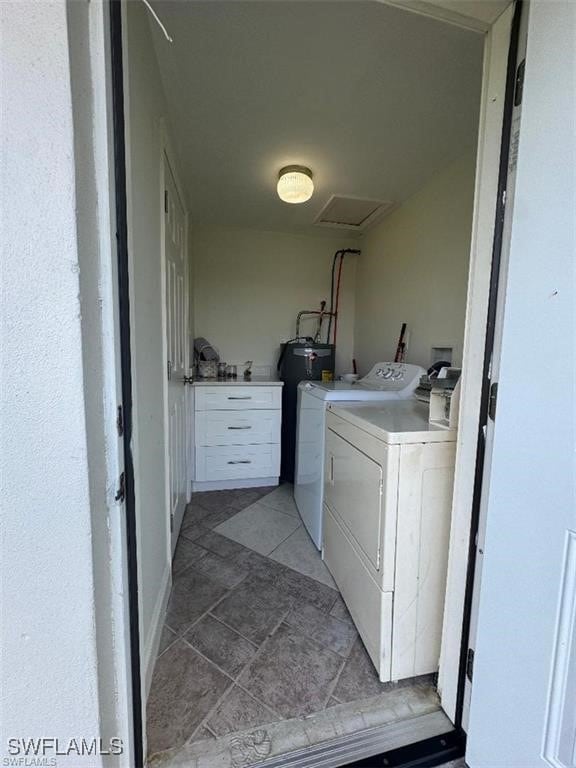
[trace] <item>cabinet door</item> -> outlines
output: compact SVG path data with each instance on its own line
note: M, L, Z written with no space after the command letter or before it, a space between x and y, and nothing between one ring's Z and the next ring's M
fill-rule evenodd
M357 448L329 429L327 433L326 458L327 458L325 491L327 504L336 515L349 535L355 542L377 571L380 567L380 550L382 515L383 475L383 467Z

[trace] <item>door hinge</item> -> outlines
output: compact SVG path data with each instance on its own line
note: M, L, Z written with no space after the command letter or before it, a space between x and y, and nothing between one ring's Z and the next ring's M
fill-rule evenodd
M116 423L117 433L119 437L123 436L124 432L124 425L123 410L122 405L118 405L117 410L117 416Z
M488 409L488 415L493 422L495 419L497 404L498 388L498 384L499 383L495 382L490 384L490 391Z
M469 648L467 652L466 667L466 676L471 683L473 678L474 656L474 649Z
M125 476L125 472L120 473L118 489L115 495L115 501L120 502L124 502L126 493L125 483L126 485Z
M518 66L516 74L515 86L514 101L514 105L515 107L519 106L522 102L524 81L525 69L525 58Z

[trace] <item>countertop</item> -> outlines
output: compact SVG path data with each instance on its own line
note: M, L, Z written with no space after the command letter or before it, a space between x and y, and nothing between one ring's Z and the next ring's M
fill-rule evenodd
M355 404L349 406L333 404L329 404L329 410L346 421L358 427L389 444L432 442L456 442L456 429L446 429L429 423L428 409L427 405L415 399L410 400Z
M245 380L242 375L235 379L203 379L199 378L194 380L193 385L194 387L201 386L283 386L283 382L275 378L268 376L261 377L257 376L252 376L250 380Z

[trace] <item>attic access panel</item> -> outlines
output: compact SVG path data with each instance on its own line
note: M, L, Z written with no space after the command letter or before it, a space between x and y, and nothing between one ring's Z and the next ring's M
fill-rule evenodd
M364 231L392 209L393 203L386 201L366 199L348 196L333 195L315 218L314 225L359 231Z

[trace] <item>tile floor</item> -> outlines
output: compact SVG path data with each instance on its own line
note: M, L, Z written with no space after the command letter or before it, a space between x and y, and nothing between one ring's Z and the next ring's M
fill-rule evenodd
M339 707L338 718L347 718L345 705L360 702L398 690L399 685L381 684L331 577L301 523L289 484L275 488L196 493L187 509L173 563L173 584L147 708L148 755L221 738L261 726L307 716ZM430 709L438 706L430 678L415 680L415 701ZM413 716L414 706L403 705Z

